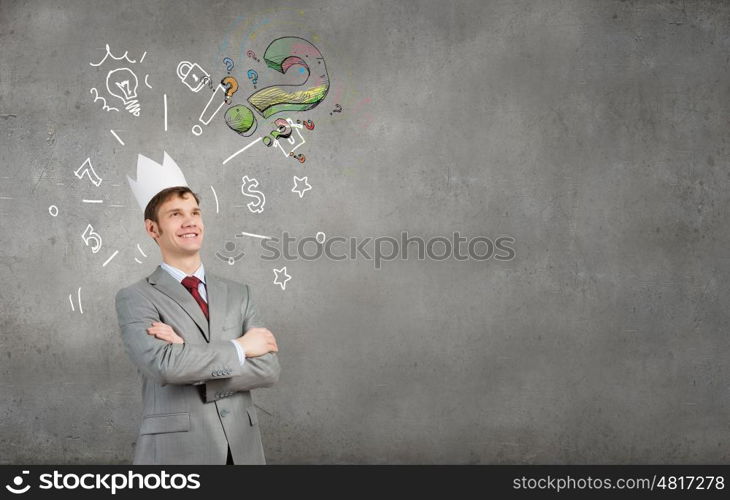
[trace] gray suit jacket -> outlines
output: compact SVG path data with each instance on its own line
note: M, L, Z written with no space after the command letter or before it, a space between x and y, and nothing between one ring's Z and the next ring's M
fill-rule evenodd
M262 326L252 301L249 287L205 272L210 321L206 320L199 305L188 291L162 268L158 267L149 277L120 290L116 296L116 308L123 342L129 356L142 374L143 415L135 450L134 464L225 464L229 445L235 464L264 464L265 460L256 413L250 390L270 386L278 380L280 370L277 355L272 353L246 360L242 367L239 362L235 346L230 342L252 327ZM185 340L185 344L169 344L146 333L154 320L170 325Z

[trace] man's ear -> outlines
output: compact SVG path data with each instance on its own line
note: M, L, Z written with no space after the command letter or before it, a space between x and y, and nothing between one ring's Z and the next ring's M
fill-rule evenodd
M145 219L145 229L149 236L156 240L159 236L159 229L157 225L153 220L149 219Z

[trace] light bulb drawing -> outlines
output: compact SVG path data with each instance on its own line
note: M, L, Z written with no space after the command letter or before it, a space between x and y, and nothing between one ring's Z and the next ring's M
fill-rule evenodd
M138 78L129 68L118 68L107 73L106 86L109 94L121 100L124 104L126 110L136 117L140 115L140 105L137 99Z

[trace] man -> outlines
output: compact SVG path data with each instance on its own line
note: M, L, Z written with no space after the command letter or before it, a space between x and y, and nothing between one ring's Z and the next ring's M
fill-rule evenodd
M140 206L145 208L145 230L159 245L162 263L151 275L119 291L116 296L116 308L123 341L128 354L141 373L143 381L143 415L134 455L134 464L264 464L265 460L256 413L250 390L270 386L278 380L280 369L277 357L278 348L274 336L262 324L252 300L249 286L215 276L205 270L199 255L205 232L198 198L190 189L175 162L165 153L162 165L140 155L138 160L137 181L128 180Z

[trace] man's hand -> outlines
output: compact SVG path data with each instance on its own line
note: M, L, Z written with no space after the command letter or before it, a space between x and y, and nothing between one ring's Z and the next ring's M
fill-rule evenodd
M278 352L278 348L276 340L271 332L265 328L251 328L240 337L235 340L243 349L247 358L256 357L261 356L270 352Z
M184 340L174 332L174 330L168 325L163 323L157 322L153 322L151 327L147 329L147 333L155 337L168 343L176 344L180 344L184 343Z

